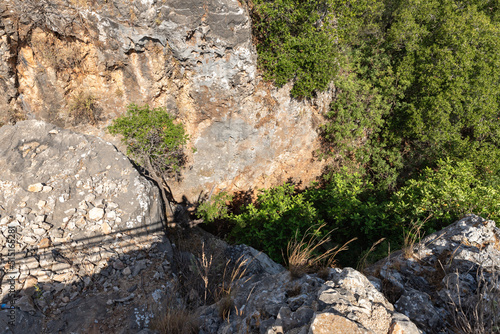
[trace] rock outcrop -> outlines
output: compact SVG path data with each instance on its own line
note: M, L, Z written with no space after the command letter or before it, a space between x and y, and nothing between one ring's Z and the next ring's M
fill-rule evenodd
M330 269L328 273L306 275L298 279L292 279L287 271L275 274L259 275L242 279L233 286L234 292L231 305L224 301L205 309L202 315L203 324L201 332L206 333L344 333L446 333L479 332L490 333L498 331L500 320L498 305L500 298L500 231L494 222L470 215L425 238L412 249L397 252L367 269L366 276L352 268Z
M395 311L394 308L363 274L351 268L344 269L331 269L322 279L317 274L306 275L299 279L292 279L288 271L273 275L260 276L242 279L234 287L234 298L226 313L222 309L228 305L223 301L206 309L202 316L202 326L201 333L279 333L327 334L342 333L422 333L406 316Z
M130 161L113 146L98 138L78 134L41 121L20 121L14 126L4 126L0 128L0 223L1 285L0 300L7 304L14 300L14 304L23 312L35 312L36 307L42 310L51 306L47 303L34 304L32 297L36 289L45 284L44 291L49 292L51 299L63 298L65 305L80 295L81 290L65 295L61 293L61 287L79 284L86 288L93 282L90 277L108 267L110 262L132 251L150 248L153 243L163 242L168 251L170 243L164 237L164 217L163 206L158 188L139 174ZM130 266L128 274L138 275L137 264L123 259L113 269L121 271ZM20 291L24 291L21 296L16 295Z
M470 215L425 238L412 249L397 253L367 269L367 273L377 277L382 290L398 311L406 315L426 333L456 333L470 326L472 332L492 332L494 327L500 325L500 316L498 305L500 298L500 229L495 226L495 222L486 220L474 215Z
M320 174L323 164L312 163L314 151L319 147L317 126L321 121L321 113L328 108L332 91L323 93L313 100L299 101L290 97L290 85L278 89L262 80L257 70L257 55L252 41L250 16L246 3L233 0L187 1L131 0L5 0L0 3L0 89L5 93L0 96L0 122L26 118L42 119L63 127L78 126L81 131L106 137L102 130L113 119L124 112L128 102L164 106L184 123L191 138L190 144L198 150L191 155L181 183L171 185L178 200L184 195L194 202L200 194L218 190L241 191L274 185L293 178L306 184ZM80 125L91 122L96 126Z

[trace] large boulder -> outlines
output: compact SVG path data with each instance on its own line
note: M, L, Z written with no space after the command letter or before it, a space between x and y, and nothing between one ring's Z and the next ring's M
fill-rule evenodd
M470 215L425 238L413 247L396 253L368 268L366 272L377 279L385 295L395 306L396 310L406 315L426 333L454 333L469 327L471 332L491 332L494 326L498 326L500 319L497 303L500 298L500 230L493 222L474 215Z
M146 248L163 236L165 222L162 202L158 188L139 174L130 161L113 146L98 138L75 133L41 121L31 120L0 128L0 244L2 279L0 299L5 301L10 298L9 292L23 290L24 297L16 297L16 305L25 312L34 311L32 296L41 282L69 284L94 274L107 266L109 259L142 247Z

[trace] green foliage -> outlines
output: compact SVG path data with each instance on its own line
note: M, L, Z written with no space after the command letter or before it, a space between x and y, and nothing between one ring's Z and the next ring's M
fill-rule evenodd
M400 2L393 14L394 21L387 34L387 43L393 45L393 67L398 78L408 83L399 89L402 97L392 121L392 129L399 129L398 133L404 141L409 143L412 153L407 157L422 165L434 164L436 160L447 156L462 159L476 160L478 156L491 167L497 169L498 160L488 160L484 155L489 155L490 150L498 151L500 140L500 125L498 121L500 105L500 91L496 88L500 79L500 23L492 20L489 15L490 9L478 9L479 4L485 5L487 1L466 2L446 0L421 2L420 1Z
M391 240L396 239L399 232L393 221L393 217L387 209L387 202L383 193L378 192L370 182L357 173L349 174L345 169L338 173L331 174L325 185L321 187L314 185L305 191L306 197L318 211L319 216L324 220L329 231L333 231L332 240L337 243L341 244L355 237L359 239L349 245L349 252L339 253L339 259L345 264L354 265L363 253L375 242L384 236Z
M405 235L415 224L422 227L422 233L428 234L447 225L469 213L477 214L500 222L500 181L496 175L479 173L472 162L455 162L448 160L439 160L437 169L426 168L416 179L411 179L398 191L393 194L378 190L367 178L355 173L351 174L344 169L338 173L332 173L323 185L315 184L300 193L296 193L293 186L288 184L262 191L256 202L245 207L242 214L230 216L237 225L232 234L238 242L246 243L269 254L275 261L282 261L282 255L289 240L301 238L309 227L316 233L320 233L317 228L324 223L321 236L330 233L332 240L328 247L342 244L355 237L359 239L349 244L349 251L340 253L338 257L343 265L355 265L361 256L367 252L371 245L382 238L387 238L370 256L373 261L386 256L389 245L393 250L403 245Z
M145 167L152 172L159 174L174 174L178 172L184 161L184 156L183 149L188 139L182 124L176 124L174 117L167 112L164 108L158 108L150 109L149 105L139 106L131 103L127 108L127 112L113 121L113 123L108 129L111 134L121 134L123 137L122 141L127 145L127 154L131 155L137 163Z
M473 163L466 161L454 162L448 159L439 161L436 171L427 167L417 179L410 179L406 185L394 194L390 207L396 214L400 223L408 225L410 220L415 220L423 221L430 216L424 227L427 232L439 229L462 217L467 213L473 213L500 222L500 193L497 180L493 177L486 178L479 175Z
M283 258L283 253L288 243L297 232L300 238L309 228L319 227L322 222L318 215L317 210L313 207L312 203L306 200L304 194L296 194L293 184L285 184L284 185L266 190L262 190L257 199L256 203L244 207L242 213L232 218L236 225L232 232L232 236L239 242L245 243L263 251L276 261L282 262Z
M198 218L203 219L205 223L211 223L217 220L226 219L230 217L228 210L228 204L233 200L233 196L226 192L222 191L206 201L203 202L197 207L196 214Z
M253 10L254 34L258 40L257 47L259 58L259 65L264 71L266 78L272 80L280 87L292 79L294 83L291 93L295 97L312 97L315 92L326 89L337 73L341 60L341 51L344 45L352 41L353 36L358 30L371 31L374 26L374 18L376 13L380 13L383 7L381 1L371 0L365 0L353 2L344 0L277 0L273 1L255 0Z
M470 2L449 0L409 1L394 0L378 3L385 7L383 11L375 10L360 22L372 21L370 30L355 24L358 28L343 47L342 70L334 80L338 91L322 128L326 151L340 161L340 165L357 167L358 171L371 177L377 188L393 190L427 166L435 166L437 160L449 157L455 160L476 161L476 168L498 173L500 163L500 91L496 88L500 80L500 25L497 5L487 0L479 0Z
M326 88L334 76L336 69L336 51L335 40L336 36L333 26L334 19L329 9L332 5L330 0L309 1L289 0L278 0L274 1L256 0L253 7L254 33L259 41L257 48L259 55L259 64L265 71L266 78L273 80L279 86L283 85L289 81L295 79L292 95L299 97L310 97L315 90L322 90Z
M423 232L428 233L452 222L470 211L499 221L500 139L500 9L497 0L408 0L366 0L358 1L334 0L256 0L253 10L254 26L260 65L267 78L282 86L291 80L295 83L291 94L297 97L310 97L333 81L336 89L330 109L321 128L325 154L334 161L327 181L322 186L314 185L298 195L289 185L263 191L256 203L246 207L242 215L232 217L238 223L233 236L271 254L276 259L281 259L281 250L298 229L300 238L308 226L326 222L325 232L334 230L331 241L342 243L355 236L360 239L350 245L350 258L343 257L350 264L374 242L385 236L388 240L381 246L402 244L404 233L414 224L423 224Z
M246 243L265 252L278 262L283 260L283 253L289 241L295 238L301 238L308 229L312 229L313 233L323 236L331 233L331 242L327 246L341 245L353 238L359 239L349 245L349 252L340 253L339 257L345 263L354 264L364 250L381 237L396 234L395 227L386 211L386 204L383 198L377 195L372 185L364 181L358 174L337 173L322 187L316 184L300 193L296 193L293 185L287 184L266 190L262 190L255 204L248 204L240 215L232 215L232 219L236 224L231 235L239 242ZM324 228L319 232L318 227L325 223Z
M388 217L385 212L383 198L378 196L373 186L369 181L365 181L359 174L349 174L345 171L333 174L324 187L313 186L305 191L305 195L308 201L312 202L322 219L326 222L329 229L338 229L335 234L343 240L358 236L362 242L380 238L381 230L385 233L390 229L392 224L388 221Z

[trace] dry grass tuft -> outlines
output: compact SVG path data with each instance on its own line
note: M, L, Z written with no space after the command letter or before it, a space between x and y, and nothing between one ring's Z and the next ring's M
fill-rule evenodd
M207 296L209 292L209 277L210 271L212 264L213 259L213 255L208 255L205 251L205 245L203 242L202 247L201 259L197 259L195 263L196 267L201 279L202 279L204 287L204 303L206 304L207 300Z
M199 332L199 324L198 315L193 311L180 307L182 308L167 308L162 314L158 314L152 319L151 328L165 334L194 334Z
M298 240L298 233L296 233L295 238L288 243L287 250L288 268L293 279L294 278L301 278L304 274L318 271L321 267L334 267L336 262L335 258L338 253L348 249L347 245L358 238L353 238L340 247L336 246L319 255L316 254L320 247L331 241L330 233L321 238L319 238L317 234L325 225L325 223L317 228L316 231L312 232L308 229L302 238L303 239Z
M387 238L382 238L372 244L371 248L362 256L358 263L357 268L358 271L363 272L367 265L367 260L370 254L375 250L376 246L377 246L385 240Z
M233 266L231 266L231 260L227 260L223 275L222 285L220 291L221 295L230 295L232 291L232 287L234 282L238 281L240 279L246 274L247 266L249 264L249 260L246 257L244 260L243 255L238 258ZM228 274L230 266L231 268L230 272L232 273Z
M239 280L245 276L247 267L249 260L242 257L238 258L233 265L230 260L227 261L224 270L223 276L222 283L217 292L217 299L219 299L218 305L219 313L222 319L229 320L230 315L233 309L234 308L237 313L238 311L233 302L233 288L234 282ZM249 277L247 281L250 279Z
M451 315L451 322L457 333L466 334L500 333L500 275L496 272L486 279L483 269L479 268L477 272L476 279L478 282L478 287L475 294L470 295L466 298L462 298L460 288L458 281L453 284L447 283L447 289L450 290L458 296L457 301L449 295L448 310Z
M72 120L73 125L81 123L89 123L95 126L98 118L99 110L97 104L97 98L90 93L86 93L80 92L73 98L69 106L70 115Z
M415 257L415 247L421 239L423 237L422 228L425 224L431 217L430 214L424 221L420 222L411 222L410 229L409 231L404 230L404 241L403 239L404 244L402 249L404 258L407 259Z

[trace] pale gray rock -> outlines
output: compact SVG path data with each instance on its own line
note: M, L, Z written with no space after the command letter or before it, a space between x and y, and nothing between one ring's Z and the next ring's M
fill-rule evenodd
M440 315L444 312L435 308L428 294L411 288L407 288L401 297L400 297L395 305L396 309L400 310L416 324L422 328L430 329L439 327L441 319Z
M258 251L252 247L243 244L241 245L229 246L226 250L227 257L235 263L238 261L246 263L246 271L247 275L266 274L277 274L285 270L283 266L273 261L267 254Z
M14 126L4 126L0 128L0 202L2 206L0 213L0 240L15 240L16 267L8 269L6 273L17 272L14 280L17 290L21 289L27 277L35 278L40 284L62 282L61 291L75 284L89 285L88 276L94 274L115 277L125 266L119 259L114 263L118 271L109 262L117 253L111 249L119 247L123 254L161 244L161 254L171 252L170 242L164 235L164 219L163 205L158 188L139 173L128 159L112 145L100 139L65 130L42 121L32 120L19 122ZM6 299L11 285L6 281L12 274L4 275L9 252L9 242L0 242L0 252L7 256L0 259L1 279L0 302ZM34 294L15 297L18 310L35 312ZM72 291L56 300L63 305L69 305L78 296L78 292ZM113 203L114 220L103 220L108 203ZM147 267L145 258L133 265L135 275ZM88 203L89 212L78 209L82 202ZM49 305L45 301L36 303L42 310ZM112 189L102 186L112 183L122 186Z
M217 307L207 307L200 316L203 324L201 333L243 333L248 332L271 333L339 333L340 329L348 327L354 329L353 333L396 333L403 328L407 334L422 333L405 315L398 313L382 294L369 281L363 274L351 268L344 269L331 269L327 282L315 275L306 275L298 279L292 279L287 270L276 274L263 274L241 279L233 284L234 293L233 300L235 310L226 321L218 321Z
M380 261L366 270L367 274L375 277L382 282L381 291L394 303L396 310L408 316L422 330L429 333L453 333L453 314L457 309L451 304L464 305L465 309L477 307L481 299L489 298L476 293L498 279L498 273L500 269L500 229L496 227L495 222L484 219L475 215L469 215L440 231L426 237L416 246L411 256L406 258L401 251L388 258ZM470 319L473 326L476 320Z

